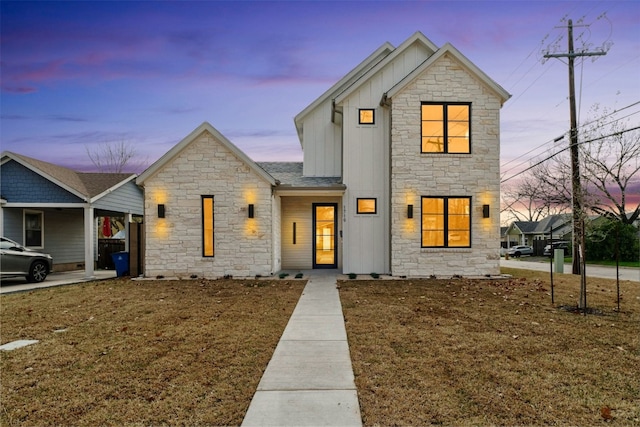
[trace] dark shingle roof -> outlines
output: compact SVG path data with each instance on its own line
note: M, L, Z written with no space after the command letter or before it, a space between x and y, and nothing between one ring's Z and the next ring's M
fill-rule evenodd
M529 233L534 232L538 224L538 222L530 221L515 221L514 224L523 233Z
M280 186L296 188L344 188L341 177L307 177L303 176L303 163L299 162L259 162L258 165L278 181Z

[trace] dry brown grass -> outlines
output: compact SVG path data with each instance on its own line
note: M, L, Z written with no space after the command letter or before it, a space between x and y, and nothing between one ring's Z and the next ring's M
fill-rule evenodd
M1 403L0 424L10 426L53 425L237 425L241 423L258 383L299 297L305 281L247 281L229 280L207 281L147 281L111 280L102 282L48 289L0 297L1 309L2 343L20 339L39 339L38 344L9 352L0 352L0 391Z
M608 422L618 425L640 425L640 283L622 282L621 313L616 312L615 281L591 278L588 282L588 305L600 310L601 314L584 316L558 309L559 305L574 305L578 298L578 278L570 275L555 276L555 306L551 305L547 274L518 270L503 271L514 275L514 280L472 280L342 281L340 290L363 421L366 426L419 425L596 425Z

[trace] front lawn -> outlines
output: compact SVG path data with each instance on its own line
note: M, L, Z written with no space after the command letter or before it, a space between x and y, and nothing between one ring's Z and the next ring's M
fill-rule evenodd
M569 275L555 276L555 306L551 302L547 273L503 268L515 278L507 280L408 280L404 281L358 280L340 282L340 290L351 354L364 424L368 426L413 425L598 425L606 422L623 426L640 424L640 283L622 282L621 312L617 314L615 281L590 278L588 282L588 303L598 313L585 316L571 311L578 298L579 278Z
M133 281L121 279L0 296L2 343L23 339L38 339L40 343L0 354L0 426L80 425L240 425L259 382L306 282L281 280L267 281L247 280Z

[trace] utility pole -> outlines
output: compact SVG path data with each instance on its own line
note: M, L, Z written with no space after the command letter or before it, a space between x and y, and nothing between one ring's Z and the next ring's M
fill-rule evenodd
M569 78L570 127L570 150L572 173L572 200L573 218L572 255L573 259L572 270L572 274L581 274L582 268L581 259L584 254L584 221L580 169L576 109L574 74L574 58L579 57L604 55L607 53L602 51L592 52L575 52L573 40L573 25L572 20L568 20L568 52L560 54L545 54L544 58L568 58Z

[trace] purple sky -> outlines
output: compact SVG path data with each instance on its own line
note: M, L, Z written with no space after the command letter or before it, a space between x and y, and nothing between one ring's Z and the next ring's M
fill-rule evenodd
M640 101L640 1L522 1L234 2L203 1L143 2L32 2L1 1L1 149L86 171L93 167L85 151L96 144L125 142L136 146L141 161L153 162L204 121L209 122L256 161L279 160L299 161L302 157L292 118L385 41L397 46L418 30L439 46L449 42L513 95L501 111L501 149L505 177L527 165L532 157L544 155L550 141L568 131L569 118L567 65L556 59L541 61L546 46L558 39L557 53L567 51L566 18L589 25L575 28L576 50L588 42L592 51L606 42L613 43L606 56L576 62L576 87L580 120L587 121L590 107L597 102L611 111ZM640 105L621 111L635 127L640 123Z

